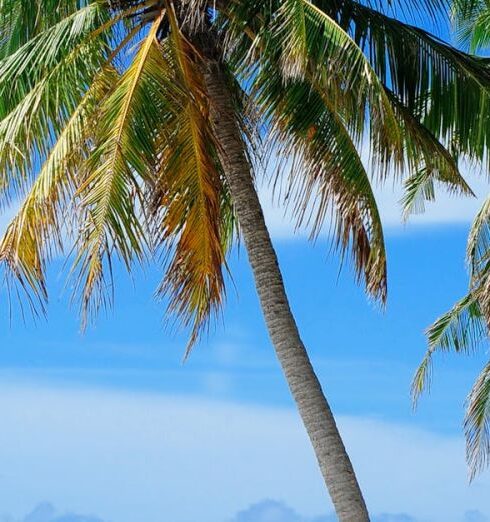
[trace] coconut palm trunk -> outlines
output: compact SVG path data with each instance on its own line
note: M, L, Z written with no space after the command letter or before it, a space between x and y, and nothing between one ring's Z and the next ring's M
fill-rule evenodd
M290 307L278 261L267 227L248 163L240 130L236 120L231 96L227 86L226 77L218 61L208 60L205 72L205 79L210 107L210 115L221 150L221 155L240 228L253 272L256 287L270 338L314 449L324 479L341 522L369 522L369 515L349 457L347 453L331 410L309 358Z

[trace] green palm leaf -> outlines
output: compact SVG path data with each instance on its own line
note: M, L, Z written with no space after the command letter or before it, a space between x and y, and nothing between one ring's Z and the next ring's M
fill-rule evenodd
M464 425L467 443L467 458L470 468L470 479L472 479L487 466L490 454L490 362L484 368L477 379L468 397L467 404L467 410Z
M480 348L487 335L485 319L480 308L477 296L470 293L454 305L452 309L437 320L427 331L428 342L429 346L426 354L414 377L412 384L412 396L415 403L423 391L430 386L432 363L432 358L435 352L440 351L446 352L451 351L458 353L469 354L473 353Z

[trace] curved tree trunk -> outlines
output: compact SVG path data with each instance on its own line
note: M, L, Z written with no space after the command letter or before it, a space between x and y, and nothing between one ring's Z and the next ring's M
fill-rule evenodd
M351 463L343 443L331 411L310 361L290 308L278 262L266 225L245 153L243 140L236 120L232 101L225 75L219 62L208 58L204 74L209 97L210 115L221 150L220 152L239 223L254 275L257 290L270 337L314 449L324 479L341 522L369 522L369 515Z

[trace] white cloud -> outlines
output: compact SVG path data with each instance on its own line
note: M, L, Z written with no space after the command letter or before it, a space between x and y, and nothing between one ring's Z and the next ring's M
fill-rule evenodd
M294 411L216 402L193 398L15 385L0 386L0 407L2 426L0 433L0 507L18 518L44 498L77 513L96 513L103 521L134 522L161 522L163 516L173 522L214 522L227 520L241 509L264 498L272 498L285 503L298 513L310 519L332 511L311 451L299 419ZM374 419L340 417L340 425L373 513L408 513L415 518L432 522L461 522L466 511L477 510L489 516L488 491L490 480L488 473L468 487L461 440Z

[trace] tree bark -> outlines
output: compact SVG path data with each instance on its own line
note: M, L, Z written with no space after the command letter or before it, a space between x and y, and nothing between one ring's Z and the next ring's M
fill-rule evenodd
M340 522L369 522L368 512L350 460L345 448L332 413L310 361L290 308L276 254L269 235L244 149L244 143L235 115L233 103L225 74L218 59L207 58L204 73L210 107L210 116L220 148L221 159L255 280L256 287L271 340L315 452L323 476Z

